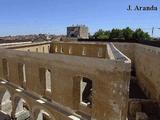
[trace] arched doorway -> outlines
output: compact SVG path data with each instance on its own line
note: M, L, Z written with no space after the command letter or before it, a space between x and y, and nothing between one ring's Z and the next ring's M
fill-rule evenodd
M30 112L31 114L30 108L26 101L22 98L18 97L17 96L14 100L14 108L12 112L12 117L13 115L15 119L16 117L16 120L31 120L31 116Z
M54 118L50 118L52 117L46 112L47 111L41 110L39 112L36 120L56 120Z
M0 91L1 97L1 111L9 115L11 115L12 110L12 106L11 95L9 91L5 89L4 89Z
M52 115L52 111L51 113L48 109L46 109L42 106L41 106L37 105L39 106L34 106L32 110L33 114L32 112L34 120L56 120L53 114Z

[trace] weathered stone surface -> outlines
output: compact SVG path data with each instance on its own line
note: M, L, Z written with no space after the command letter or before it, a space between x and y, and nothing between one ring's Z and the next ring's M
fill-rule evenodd
M146 114L141 112L137 112L136 115L136 120L149 120L147 115Z
M114 43L117 48L130 58L131 58L134 69L135 67L136 72L136 76L139 84L146 95L147 97L155 100L159 102L160 104L160 78L160 71L159 73L160 67L160 48L151 46L144 45L136 43Z
M129 59L127 58L124 59L125 61L118 60L118 58L126 57L122 54L112 46L111 51L107 51L109 46L111 45L103 44L90 43L82 44L79 43L75 44L60 43L59 46L63 46L57 49L61 53L49 54L42 54L37 52L42 52L42 47L48 48L47 44L36 45L32 46L26 46L15 48L21 51L1 49L0 54L0 60L5 59L7 60L9 75L9 83L6 82L5 89L9 89L12 97L13 105L12 116L14 117L16 112L15 112L18 104L19 98L23 98L25 101L25 105L29 109L32 119L36 120L37 116L41 109L46 111L43 113L48 113L52 119L61 120L67 120L72 119L68 116L73 116L83 120L90 118L98 120L126 120L127 116L128 106L128 94L131 67ZM92 105L86 106L80 102L80 81L84 77L92 81ZM45 71L46 69L51 71L51 92L46 91L46 84ZM76 53L72 55L69 55L69 51L68 45L72 45ZM78 113L86 114L81 117L77 117L75 111ZM26 82L24 86L23 75L26 74ZM86 46L86 54L82 51L85 49L78 49ZM1 62L0 67L0 71L3 71L3 65ZM21 64L25 64L25 73L22 68L24 66ZM41 102L41 97L49 99L47 101L42 99ZM5 80L3 73L0 77ZM21 87L18 91L15 87ZM31 52L22 52L24 51L28 51L29 48ZM9 86L10 83L16 86ZM100 50L99 54L99 48L103 48ZM64 53L68 54L68 55L64 55ZM71 50L70 54L72 54ZM24 89L20 90L24 87Z

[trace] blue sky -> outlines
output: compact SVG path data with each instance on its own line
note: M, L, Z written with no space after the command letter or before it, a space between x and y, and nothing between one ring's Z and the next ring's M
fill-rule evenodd
M128 26L134 29L139 27L150 33L152 27L160 27L160 0L0 0L0 36L8 35L29 34L45 33L56 34L66 34L66 26L74 24L84 24L88 26L91 33L93 33L97 30L101 28L107 30L114 28L124 28ZM155 11L145 12L135 12L137 11L131 12L127 11L128 5L133 5L131 6L140 5L146 6L154 5L159 7L159 11L153 12ZM160 36L160 30L155 30L154 36Z

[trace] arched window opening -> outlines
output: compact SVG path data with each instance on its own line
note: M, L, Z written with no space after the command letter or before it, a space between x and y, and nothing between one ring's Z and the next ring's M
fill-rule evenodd
M11 115L12 110L12 106L11 95L8 90L6 90L2 98L1 105L1 111L2 111L7 114L10 115Z
M7 59L2 59L3 71L3 75L5 80L6 79L7 80L9 76L9 67Z
M27 105L25 100L21 98L18 102L15 113L15 117L19 120L25 120L30 119L30 114L29 107Z
M40 110L40 111L36 120L55 120L53 119L55 118L51 119L51 118L49 114L43 110Z
M76 37L74 33L73 33L69 35L71 36L69 37Z
M89 79L84 77L81 79L80 86L80 100L81 104L85 105L86 106L91 106L92 104L92 81Z

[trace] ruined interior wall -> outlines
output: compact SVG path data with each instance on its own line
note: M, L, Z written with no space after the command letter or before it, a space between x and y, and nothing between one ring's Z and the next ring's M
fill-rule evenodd
M155 99L160 102L160 78L159 80L160 76L160 48L156 47L149 46L140 44L132 43L114 43L117 48L127 55L131 59L134 64L134 66L136 70L136 74L139 84L145 93L150 99L150 97L154 99Z
M82 56L93 57L102 58L106 58L108 57L106 53L106 49L107 49L105 44L87 44L83 43L85 44L81 43L80 44L74 43L58 43L54 42L56 43L51 44L51 53L58 53L67 55Z
M149 46L145 45L138 44L136 45L135 54L135 63L137 79L139 80L139 84L140 84L143 90L149 98L152 98L158 100L160 102L160 69L160 48L156 47Z
M135 50L134 52L135 48L135 44L133 43L121 43L115 42L114 44L116 48L117 46L118 50L119 50L125 55L129 58L131 59L131 60L133 66L135 62L134 63L135 59L135 56L134 58Z
M45 53L49 53L50 48L50 44L43 44L39 45L29 45L23 46L25 45L19 46L12 48L11 49L22 51L34 52Z
M92 80L93 84L93 104L91 110L90 108L91 113L87 115L89 115L97 120L111 119L114 120L125 120L127 115L128 91L130 75L130 64L124 64L123 62L113 61L105 59L95 59L85 57L67 56L55 54L46 54L32 53L10 50L0 49L0 60L6 58L8 63L9 69L9 82L14 83L15 85L23 87L22 82L19 77L19 73L18 64L22 63L26 65L26 85L25 90L29 91L35 94L37 94L43 97L51 99L65 106L72 108L76 110L81 110L85 113L87 108L81 109L75 104L81 104L74 101L79 98L79 94L74 94L76 90L74 82L74 77L79 76L86 77ZM51 92L46 92L45 87L45 82L42 78L45 76L40 73L40 68L51 69L51 79L52 77L51 85L52 87ZM0 71L3 71L2 62L0 62ZM4 80L4 75L1 75L0 78Z

